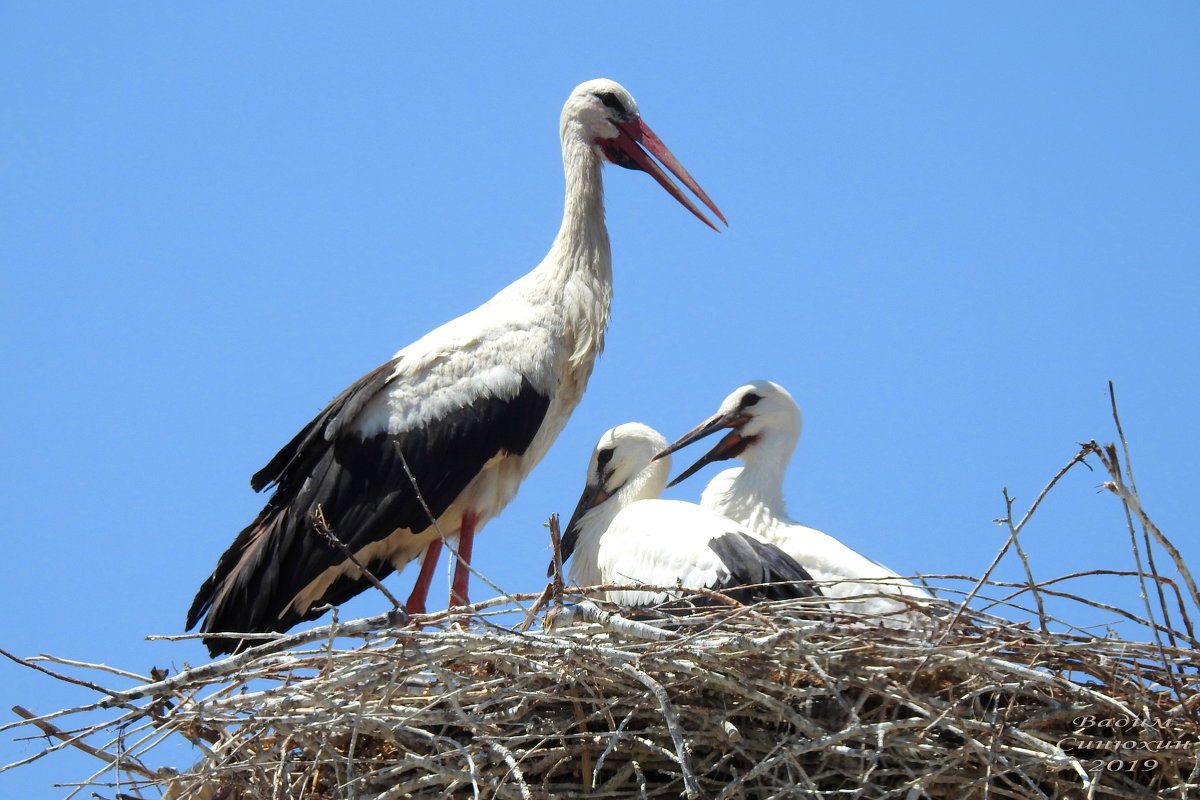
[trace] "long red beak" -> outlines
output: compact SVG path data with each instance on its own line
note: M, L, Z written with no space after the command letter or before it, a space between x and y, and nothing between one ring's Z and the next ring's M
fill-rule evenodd
M628 122L614 122L622 135L612 139L601 140L599 144L608 158L618 165L647 172L679 202L713 230L719 230L693 203L649 155L656 158L724 223L728 224L722 213L665 145L641 119Z

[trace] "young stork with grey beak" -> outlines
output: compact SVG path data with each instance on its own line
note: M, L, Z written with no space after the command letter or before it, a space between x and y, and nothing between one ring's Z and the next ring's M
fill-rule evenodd
M730 431L706 454L668 485L674 486L711 462L736 458L744 464L716 474L702 493L701 506L737 521L783 550L811 573L825 595L831 598L856 598L829 602L829 608L881 616L885 626L904 626L913 621L908 605L880 595L897 595L926 601L931 596L887 567L859 553L828 534L792 520L786 512L782 488L783 477L798 440L802 422L800 409L788 392L776 383L760 380L743 385L726 397L715 414L659 453L658 459L720 430Z
M671 471L669 459L653 460L668 444L658 432L641 423L627 423L604 432L590 458L585 489L562 538L562 559L571 558L570 581L581 587L609 584L641 584L717 590L742 603L819 595L811 586L812 577L795 560L742 525L696 504L658 498ZM627 606L652 606L687 593L630 589L608 591L607 600ZM702 597L693 600L704 605Z
M679 202L712 228L717 229L650 156L654 156L724 223L720 211L642 120L633 97L617 83L604 79L585 82L572 91L561 113L560 128L566 187L563 221L543 262L480 307L429 332L343 391L251 480L253 489L275 488L264 509L235 539L199 590L186 618L189 630L203 618L203 633L284 631L365 590L370 580L323 532L329 530L377 580L421 557L422 565L406 610L422 614L443 536L459 543L450 603L465 605L473 535L511 500L523 479L547 451L578 403L603 345L612 292L610 246L604 219L601 167L605 161L648 173ZM211 655L233 652L243 645L238 638L205 637Z

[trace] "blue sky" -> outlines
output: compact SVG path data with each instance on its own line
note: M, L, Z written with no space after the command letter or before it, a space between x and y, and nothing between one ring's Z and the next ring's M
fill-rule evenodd
M618 2L584 8L567 4L447 11L425 4L6 4L0 9L2 326L7 368L3 431L5 539L0 646L24 656L44 652L137 670L205 661L200 644L143 642L146 633L179 633L192 595L221 552L261 506L247 479L340 389L434 326L473 307L540 261L558 226L563 195L556 118L569 90L585 78L613 77L635 94L645 118L728 216L729 229L713 234L643 175L614 169L605 173L616 286L608 348L571 423L508 510L479 536L476 566L509 591L540 590L546 557L545 518L572 510L593 443L606 427L635 419L676 437L707 415L735 385L760 376L786 385L804 408L806 427L786 483L792 513L903 572L979 574L1004 541L1002 486L1024 507L1085 439L1112 440L1106 382L1114 380L1145 506L1190 557L1198 555L1192 507L1197 484L1200 209L1200 13L1194 4L1037 3L639 4ZM1102 475L1078 469L1062 483L1024 534L1036 577L1132 565L1119 504L1096 488ZM16 702L44 711L84 702L88 694L3 663L4 711ZM58 797L50 782L82 778L98 765L68 754L0 777L8 796ZM1076 588L1127 608L1138 603L1134 584L1091 580ZM3 764L38 749L0 736ZM346 608L354 616L384 608L373 592ZM671 495L694 500L703 482L692 478ZM407 593L413 573L391 580L397 594ZM1020 565L1006 561L999 574L1017 579ZM1109 621L1080 611L1081 625Z

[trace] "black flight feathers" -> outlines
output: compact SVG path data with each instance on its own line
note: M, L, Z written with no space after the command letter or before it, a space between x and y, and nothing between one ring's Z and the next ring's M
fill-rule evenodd
M731 532L713 538L707 543L730 573L717 584L708 588L719 591L742 603L750 603L761 600L782 600L821 595L812 584L812 577L802 565L777 547L739 532Z
M321 445L337 438L358 415L366 404L380 392L391 380L399 359L393 358L359 378L336 397L259 471L251 477L251 486L257 493L270 485L282 483L286 476L303 478L309 474L311 464L302 459L319 453Z
M353 424L365 406L393 380L395 358L368 373L336 397L251 480L256 491L274 484L275 490L257 519L241 532L197 594L187 617L189 630L208 612L201 630L246 632L281 631L321 613L289 607L298 594L323 571L344 562L344 555L314 529L312 514L319 507L329 526L352 552L404 528L420 533L432 523L403 468L405 461L434 517L442 515L489 460L500 453L524 454L544 420L550 399L523 377L515 396L503 399L486 393L419 428L392 435L382 433L362 439ZM361 575L338 579L312 606L341 603L369 586ZM232 652L239 643L232 639L207 639L210 653ZM395 569L385 553L367 567L379 578Z

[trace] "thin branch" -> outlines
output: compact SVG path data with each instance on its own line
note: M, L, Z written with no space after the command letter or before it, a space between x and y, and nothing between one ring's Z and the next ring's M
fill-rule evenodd
M613 631L632 638L647 640L672 640L681 638L679 634L624 617L614 611L604 611L591 600L585 599L576 604L565 608L554 620L555 628L563 628L572 624L578 619L600 625Z
M564 603L563 597L565 585L563 558L558 514L552 514L549 520L548 525L551 540L553 569L552 588L553 607L547 616L547 622L552 623L553 617L561 613Z
M1115 393L1114 383L1110 380L1108 384L1111 412L1124 455L1125 473L1130 493L1134 496L1138 496L1135 478L1133 472L1129 444L1120 419ZM1142 531L1147 561L1151 574L1158 576L1157 567L1155 563L1153 550L1147 525L1143 522ZM1157 584L1156 588L1167 626L1171 627L1170 615L1161 584ZM1185 624L1190 627L1190 621L1186 619L1185 611ZM1135 544L1135 558L1138 552ZM1112 461L1116 461L1114 453Z
M1025 572L1029 589L1034 598L1037 607L1039 624L1043 633L1047 632L1047 620L1044 605L1027 556L1020 544L1018 536L1018 529L1014 526L1012 518L1012 500L1005 486L1003 492L1006 508L1006 516L1003 521L1008 526L1010 537L1010 542L1016 550Z
M17 656L0 647L0 654L21 665L48 675L58 680L84 687L103 695L110 695L110 690L89 681L74 678L54 671Z
M1145 577L1142 573L1130 570L1097 569L1073 573L1041 581L1037 586L1049 594L1078 602L1097 608L1115 613L1148 628L1156 628L1168 634L1174 642L1175 637L1187 639L1190 647L1200 648L1200 640L1196 639L1190 628L1185 632L1176 630L1166 625L1161 625L1151 620L1143 619L1129 612L1098 601L1089 600L1081 596L1069 593L1052 591L1045 588L1063 581L1092 576ZM1020 587L1015 591L1005 596L991 601L982 610L998 605L1004 605L1029 590L1027 586L1005 582L995 581L990 585L1003 587L1014 586ZM1164 575L1151 576L1158 584L1170 587L1173 592L1178 606L1182 608L1184 600L1179 588L1174 581Z
M100 663L85 662L46 654L41 654L37 656L32 656L26 659L30 662L45 662L85 669L108 672L115 675L144 683L155 679L137 673Z
M45 721L21 706L12 706L12 711L48 735L86 753L104 761L118 768L152 780L159 779L159 775L142 764L136 759L129 756L120 756L103 751L93 747L80 740L78 736L73 736Z
M364 566L355 555L339 538L328 523L322 508L319 504L312 513L312 518L314 530L337 548L359 571L362 577L366 579L388 599L396 610L404 614L407 622L407 611L402 603L395 598L374 573Z
M552 608L547 613L543 622L543 628L553 628L554 620L562 610L564 589L563 570L561 547L561 538L558 514L551 514L545 526L549 529L552 550L551 577L543 591L534 603L518 629L525 632L532 626L538 612L548 603L553 602Z
M977 593L988 580L1012 544L1014 538L1010 537L1005 543L979 579L975 586L961 602L952 618L944 626L935 643L941 644L952 632L970 603ZM1039 505L1049 492L1066 473L1077 464L1083 463L1086 467L1086 457L1098 449L1093 442L1082 444L1080 450L1057 472L1043 488L1014 530L1018 532L1023 528Z
M1192 575L1179 551L1174 545L1153 522L1142 507L1139 498L1129 492L1128 488L1121 484L1110 482L1103 486L1119 497L1122 501L1128 504L1131 510L1142 524L1153 534L1156 540L1169 554L1186 585L1193 604L1200 608L1200 592Z
M664 687L651 676L628 663L623 663L619 669L633 677L649 689L654 696L662 712L663 719L673 742L684 783L686 796L691 800L701 797L699 785L690 764L690 759L680 726L678 716L674 710Z
M124 691L99 690L107 696L91 707L96 708L106 708L166 692L210 678L233 673L240 667L261 659L265 656L278 654L297 646L327 639L333 636L340 637L379 633L380 629L396 628L406 623L392 611L387 613L344 623L327 625L283 636L219 660L181 672L172 677ZM242 636L236 633L229 636ZM215 635L208 632L205 636Z

